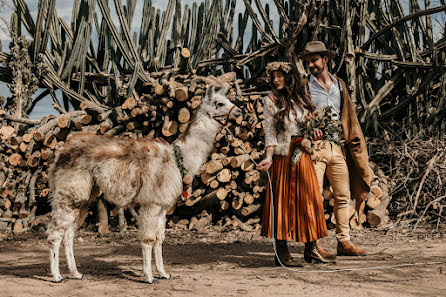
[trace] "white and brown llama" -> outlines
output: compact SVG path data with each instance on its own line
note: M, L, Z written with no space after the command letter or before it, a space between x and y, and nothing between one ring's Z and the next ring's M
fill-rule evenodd
M62 239L64 242L67 266L73 278L80 279L84 276L77 271L73 250L74 232L86 214L87 205L97 196L91 193L102 191L104 198L120 207L135 204L140 205L138 220L138 231L142 249L145 282L153 283L153 277L151 267L152 248L154 250L155 264L161 278L169 279L170 275L165 272L162 256L162 245L164 238L166 218L166 209L172 206L183 191L182 175L186 174L193 177L206 160L212 149L215 137L221 125L220 119L241 115L241 111L225 97L226 87L216 94L214 86L208 88L194 120L186 133L170 144L162 140L131 140L91 134L79 134L71 136L57 154L49 173L50 186L52 190L52 206L51 221L47 230L50 247L50 269L55 282L63 281L59 269L59 250Z

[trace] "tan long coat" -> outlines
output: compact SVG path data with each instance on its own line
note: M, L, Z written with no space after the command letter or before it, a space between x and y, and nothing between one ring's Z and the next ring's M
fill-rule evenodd
M370 184L372 176L369 166L367 147L363 133L356 114L356 111L351 101L345 82L341 79L337 77L337 78L342 84L341 109L341 122L343 130L345 142L345 150L348 168L349 168L350 182L352 197L356 198L357 204L356 203L357 210L363 207L363 203L370 190Z

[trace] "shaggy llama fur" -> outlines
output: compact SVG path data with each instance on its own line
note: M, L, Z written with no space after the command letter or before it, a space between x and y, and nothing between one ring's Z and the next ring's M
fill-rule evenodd
M74 278L79 279L84 277L77 271L73 250L74 231L86 216L88 204L96 197L99 191L104 194L104 198L120 207L136 204L140 205L138 221L138 232L142 248L145 281L152 283L151 258L153 248L157 271L163 279L171 276L165 272L162 256L162 243L164 239L166 216L166 209L172 206L183 190L182 176L175 159L173 146L162 140L134 140L88 134L78 134L70 137L58 153L49 173L50 186L52 190L52 219L47 230L50 247L50 269L55 282L63 281L59 269L59 248L63 239L68 269ZM234 116L240 115L240 110L224 96L226 88L216 94L213 87L208 89L194 120L186 133L174 142L182 151L185 173L193 177L207 158L212 148L215 137L221 125L215 117L227 114Z

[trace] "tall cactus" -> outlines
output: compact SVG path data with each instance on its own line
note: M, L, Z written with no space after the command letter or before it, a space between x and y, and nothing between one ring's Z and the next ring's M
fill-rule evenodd
M42 65L41 63L32 63L29 52L31 44L31 41L27 40L24 36L17 36L17 31L15 31L11 34L12 40L10 44L10 54L7 59L6 62L7 67L11 70L12 78L12 83L8 84L8 87L11 93L11 97L8 98L6 106L14 117L19 118L26 117L29 111L32 107L32 101L31 97L35 92L37 90L39 81L38 74L38 68L41 69ZM16 26L17 15L16 15L11 18L13 26ZM16 124L16 130L19 129L19 124Z

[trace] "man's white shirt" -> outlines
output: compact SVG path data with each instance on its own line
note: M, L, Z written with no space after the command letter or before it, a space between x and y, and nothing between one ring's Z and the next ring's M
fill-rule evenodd
M316 109L322 109L327 106L331 106L333 112L335 112L337 116L332 119L339 120L340 118L341 100L340 87L340 83L333 75L329 73L330 76L333 81L331 88L327 91L318 80L317 80L315 76L311 74L308 81L308 85L311 96L312 103L313 103Z

